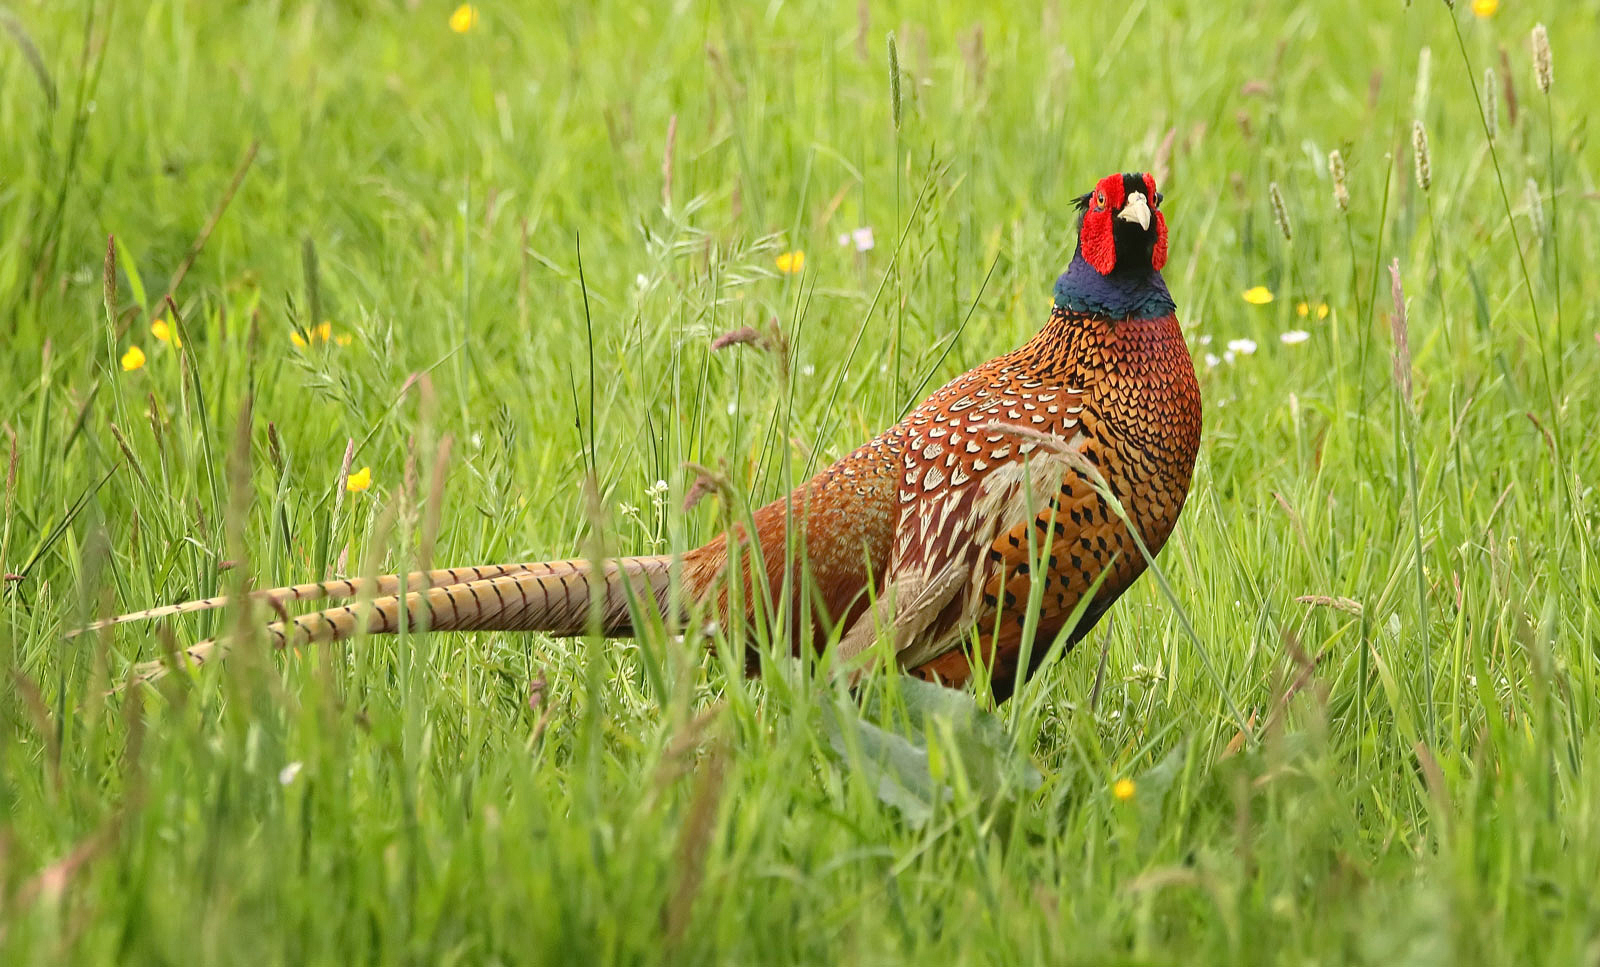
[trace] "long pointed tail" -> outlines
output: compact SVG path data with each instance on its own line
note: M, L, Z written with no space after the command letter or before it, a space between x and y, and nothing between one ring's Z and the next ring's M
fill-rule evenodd
M371 595L377 597L397 594L401 590L402 575L382 575L372 579L362 578L300 584L250 592L249 599L260 601L280 612L288 604L325 598L348 599ZM414 592L514 573L527 569L548 566L544 561L411 572L403 577L407 591ZM224 595L141 610L98 620L65 633L67 638L121 624L217 609L231 602L233 598Z
M277 646L319 641L338 641L360 633L381 634L397 632L402 624L421 630L508 630L541 631L560 636L583 634L589 627L591 606L598 609L598 630L613 637L634 634L634 615L658 614L671 623L675 613L670 593L673 556L661 555L604 561L602 576L593 576L591 562L578 560L460 569L464 573L484 571L485 577L421 589L404 595L404 619L401 596L393 594L274 622L265 629ZM227 650L227 639L214 639L196 644L178 653L188 662L196 665L220 658ZM167 665L157 660L135 667L135 681L149 681L164 673ZM398 589L399 576L386 578Z

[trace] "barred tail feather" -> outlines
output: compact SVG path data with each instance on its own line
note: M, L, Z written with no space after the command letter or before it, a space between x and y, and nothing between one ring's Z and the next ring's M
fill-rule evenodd
M431 631L462 630L540 631L559 636L579 635L588 629L592 600L597 605L600 632L614 637L634 634L634 609L673 619L670 591L672 556L659 555L605 561L603 578L593 579L590 562L583 560L529 563L516 570L421 590L403 597L406 626ZM276 646L347 639L360 633L389 634L401 629L402 597L390 595L272 623L266 630ZM220 658L227 650L225 638L198 643L178 653L189 664L197 665ZM166 665L156 660L135 667L134 681L149 681L165 673Z
M246 595L249 599L263 602L276 609L291 603L329 598L340 599L397 594L401 589L402 575L383 575L372 579L364 578L309 583L254 591ZM413 592L515 573L530 568L545 566L541 561L487 566L464 567L411 572L403 577L407 591ZM130 622L143 621L221 608L234 600L229 596L223 595L141 610L99 620L67 632L65 638Z

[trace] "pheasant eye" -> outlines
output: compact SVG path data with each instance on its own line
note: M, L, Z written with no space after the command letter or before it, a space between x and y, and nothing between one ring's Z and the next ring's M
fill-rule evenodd
M1096 201L1097 207L1104 207L1106 203L1106 196L1103 190L1097 193Z

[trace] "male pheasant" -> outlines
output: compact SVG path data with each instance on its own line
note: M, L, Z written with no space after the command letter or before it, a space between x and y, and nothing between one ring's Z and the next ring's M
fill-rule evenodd
M1083 636L1147 566L1128 522L1153 555L1166 543L1185 502L1200 438L1201 408L1195 372L1160 271L1168 258L1167 228L1151 174L1109 175L1078 200L1080 238L1072 261L1056 283L1050 320L1031 341L950 381L902 420L782 498L754 512L755 541L742 525L730 531L738 564L730 569L729 533L684 554L607 560L598 576L588 561L529 562L317 583L256 592L278 609L291 600L372 595L374 599L273 623L267 631L278 645L397 631L402 607L413 625L435 630L535 630L558 635L584 634L594 609L603 633L630 636L641 609L654 610L670 627L693 615L747 623L787 587L813 589L805 608L795 608L789 633L795 651L822 647L838 631L840 656L853 659L882 637L890 638L901 669L958 687L972 676L974 655L983 655L997 700L1009 696L1066 626L1068 646ZM90 627L217 607L227 599L213 598L108 619ZM183 653L196 663L217 655L220 642L202 642ZM1027 642L1028 612L1036 596L1038 611ZM762 588L751 582L752 561L759 561Z

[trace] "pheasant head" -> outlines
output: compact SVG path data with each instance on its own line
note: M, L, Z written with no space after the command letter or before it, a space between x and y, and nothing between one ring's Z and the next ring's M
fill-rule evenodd
M1100 180L1092 191L1075 199L1080 212L1078 245L1071 263L1056 283L1056 304L1062 308L1115 318L1142 318L1163 315L1173 310L1173 303L1160 274L1168 255L1167 225L1160 207L1163 198L1152 175L1145 173L1115 173Z

